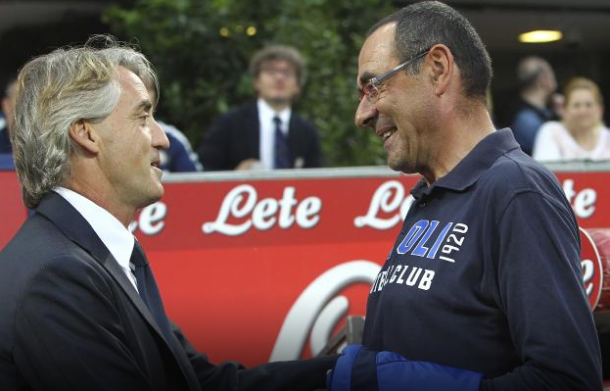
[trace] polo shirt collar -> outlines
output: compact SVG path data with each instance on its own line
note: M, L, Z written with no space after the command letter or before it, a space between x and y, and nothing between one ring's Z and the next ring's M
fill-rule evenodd
M506 128L501 130L495 131L484 138L475 146L457 166L446 175L435 182L429 187L423 177L410 192L418 200L423 196L429 196L435 188L443 188L455 191L462 191L473 185L486 170L501 156L515 149L520 148L513 135L510 129Z

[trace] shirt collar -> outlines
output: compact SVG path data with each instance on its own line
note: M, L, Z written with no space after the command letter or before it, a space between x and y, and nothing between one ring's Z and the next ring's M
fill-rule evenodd
M259 115L261 122L266 123L272 123L274 117L277 116L279 117L282 123L282 130L285 131L288 129L288 125L291 115L291 108L290 106L286 108L278 113L263 99L259 98L257 102L258 109Z
M106 210L85 197L69 189L62 187L57 187L53 190L69 202L83 217L90 225L119 264L124 269L128 269L131 256L134 246L134 236L110 213Z
M519 144L516 141L511 130L507 128L501 130L495 131L484 138L459 162L457 166L446 175L429 186L423 177L410 192L417 200L423 196L431 194L434 188L443 188L456 191L462 191L473 185L486 170L501 156L512 150L519 148Z

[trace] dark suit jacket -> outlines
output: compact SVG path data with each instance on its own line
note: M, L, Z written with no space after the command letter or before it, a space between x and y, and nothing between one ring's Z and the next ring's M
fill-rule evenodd
M37 210L0 254L0 390L90 391L189 390L304 390L324 387L326 369L332 368L335 358L330 357L302 362L271 363L247 371L234 362L215 366L193 348L175 324L171 340L166 340L154 322L152 316L116 261L87 222L69 203L55 192L46 195Z
M260 159L260 130L257 103L253 102L244 105L219 117L212 125L198 151L199 157L205 171L226 170L235 169L239 163L249 158ZM321 167L323 163L319 137L316 129L313 124L307 121L292 111L289 125L288 142L290 153L291 166L297 168L304 168ZM299 167L295 167L299 161L303 164Z

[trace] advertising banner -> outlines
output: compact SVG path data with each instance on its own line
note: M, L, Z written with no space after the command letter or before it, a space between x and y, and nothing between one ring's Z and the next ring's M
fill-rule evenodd
M339 171L332 175L269 175L257 178L203 174L169 177L165 185L166 193L162 200L142 210L130 227L142 244L152 264L168 313L198 349L208 354L212 361L237 360L248 366L270 361L308 357L319 352L335 332L342 327L348 315L364 315L368 291L398 234L403 219L412 201L409 191L420 177L394 174L383 169L371 176L370 170L351 169L348 176ZM610 300L604 301L604 281L610 249L610 172L564 172L557 175L583 229L583 274L591 305L599 310L610 309ZM20 200L18 184L14 173L0 172L1 203L0 208L0 248L4 246L28 215Z

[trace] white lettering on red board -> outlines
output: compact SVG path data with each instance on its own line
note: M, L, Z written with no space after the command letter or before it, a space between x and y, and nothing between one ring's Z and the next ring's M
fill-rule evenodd
M258 200L257 190L252 186L245 184L234 188L225 196L215 221L202 224L202 233L209 234L216 232L230 236L234 236L243 234L253 227L258 230L265 231L277 225L283 229L288 229L296 223L300 228L307 229L314 227L319 221L322 202L318 197L308 197L299 202L295 197L296 191L294 187L285 187L281 199L269 198ZM242 222L228 222L236 219Z
M574 181L571 179L565 179L562 184L565 195L568 200L572 205L575 213L577 217L585 219L591 217L595 211L597 198L597 194L595 190L590 188L586 188L577 192L574 189Z
M595 275L595 267L593 261L589 259L581 260L581 266L583 274L583 280L585 287L587 296L591 296L594 288L593 279Z
M130 232L134 233L137 228L144 234L148 236L153 236L161 232L161 231L165 226L164 220L167 214L167 207L165 203L159 201L142 209L137 219L131 222L128 228Z
M404 187L399 181L392 180L384 183L375 191L366 215L356 217L354 221L355 227L360 228L368 226L380 230L390 229L395 226L404 219L414 199L410 194L406 199ZM387 214L381 218L380 213Z
M353 225L357 228L369 227L380 230L384 230L392 228L404 219L414 200L411 195L405 198L405 190L403 184L397 181L393 180L384 183L377 188L372 198L366 215L356 217ZM562 184L566 197L571 204L577 217L584 219L591 217L595 211L597 198L597 194L595 190L590 188L586 188L579 191L574 191L574 181L571 179L565 179Z

